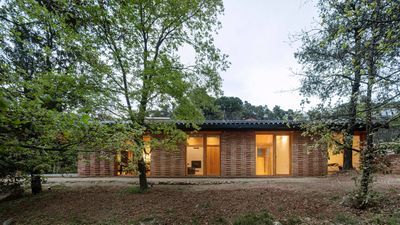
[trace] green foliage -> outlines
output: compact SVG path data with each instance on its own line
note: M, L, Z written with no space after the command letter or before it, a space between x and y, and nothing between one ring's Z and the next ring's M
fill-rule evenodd
M384 119L380 116L383 110L399 101L400 93L398 87L400 81L399 68L400 43L399 22L399 14L393 12L400 9L399 1L386 0L372 1L359 1L353 0L337 1L329 0L318 2L319 15L320 19L319 27L313 31L303 33L300 37L303 44L295 55L303 67L300 92L306 98L304 102L308 102L308 98L312 96L317 97L322 101L316 111L320 111L317 119L326 123L347 121L347 126L339 130L345 131L343 144L344 152L344 169L351 169L352 138L358 119L362 119L365 123L367 133L362 152L360 191L356 198L361 205L368 204L370 197L370 185L372 181L371 177L375 169L375 159L384 151L379 151L380 147L374 144L373 136L377 129L373 122L375 118ZM311 132L320 129L319 124L314 118L309 118L311 122L309 128L316 124L317 129L311 127ZM399 115L398 110L396 115L386 119L386 124L390 124L397 119ZM321 141L326 143L329 135L319 134Z
M379 193L374 191L370 191L366 193L362 192L364 191L359 191L362 189L358 187L358 189L354 191L349 193L345 198L343 202L344 205L354 208L359 209L364 209L373 207L377 206L382 202L384 198L383 198L382 194Z
M235 220L233 224L236 225L272 225L274 224L274 220L271 214L264 212L265 213L254 214L256 213L251 213L244 215L241 216L236 219Z
M282 220L281 223L283 225L296 225L303 224L302 220L300 218L296 217L289 217L289 218Z
M77 31L81 28L74 20L76 10L63 1L54 2L43 4L37 1L6 0L0 5L0 42L2 46L0 50L0 70L1 74L0 83L0 161L1 181L19 180L27 174L39 174L50 170L54 163L76 159L76 152L85 141L94 141L85 132L99 125L89 118L97 116L97 110L101 104L107 104L106 100L101 102L107 94L107 89L101 93L97 91L103 86L98 76L92 76L100 69L88 69L87 60L91 58L85 37L79 35Z
M340 213L336 216L336 217L334 221L336 225L337 224L341 224L352 225L360 224L360 222L355 218L346 214Z
M231 97L223 96L216 99L211 99L212 104L204 106L202 109L204 116L208 119L243 120L249 119L268 120L292 120L298 113L290 109L286 111L282 109L278 106L274 106L272 112L266 105L264 106L260 105L256 106L246 101L243 102L240 98L236 97Z
M126 120L131 130L129 139L133 142L131 146L137 160L142 188L146 188L145 167L143 160L143 153L144 145L143 138L147 132L163 134L161 138L153 136L151 144L157 146L156 139L170 146L175 142L175 148L184 135L183 132L176 131L176 127L169 123L160 123L156 126L148 126L146 118L156 111L168 109L172 120L183 120L189 125L193 127L204 119L200 107L207 104L208 95L220 95L221 79L218 72L228 68L227 56L223 54L214 46L214 35L220 27L218 17L223 11L222 0L158 1L116 1L112 0L100 4L92 3L85 4L77 3L71 3L78 11L83 20L88 22L84 29L79 30L79 34L89 39L92 55L99 60L98 66L91 64L99 73L101 82L105 84L105 90L110 90L107 102L113 102L106 106L107 115L114 119ZM194 65L183 64L178 53L182 47L192 48L195 52Z
M388 215L383 214L379 214L374 217L371 221L371 224L382 225L395 225L400 224L400 212L395 212L393 213Z
M129 187L128 187L124 189L121 191L122 193L131 194L142 194L147 192L147 190L143 190L139 188L141 187L137 186L131 186Z

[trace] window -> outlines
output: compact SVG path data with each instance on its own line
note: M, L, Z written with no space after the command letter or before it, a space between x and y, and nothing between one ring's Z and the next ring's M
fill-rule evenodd
M290 135L264 134L256 134L256 175L289 175L290 173L291 158L290 153Z
M328 157L329 155L328 164L328 171L329 173L333 173L339 171L340 171L343 166L343 153L341 149L335 149L335 146L333 146L328 148ZM359 169L360 165L360 152L354 151L355 150L361 151L361 136L359 135L353 135L353 149L352 156L353 166L355 169ZM343 135L337 135L338 140L341 141L343 140Z
M279 175L289 175L290 173L290 155L289 136L287 135L277 135L276 138L276 174Z
M198 136L191 136L188 138L186 150L186 161L187 175L202 176L200 175L216 176L220 175L220 135L200 135Z
M203 159L204 159L203 141L203 137L201 136L195 137L197 136L192 136L188 138L186 152L186 160L187 174L190 175L203 175L204 171Z
M269 134L257 134L256 137L256 147L257 151L256 162L256 175L273 175L273 166L274 162L273 157L273 135Z

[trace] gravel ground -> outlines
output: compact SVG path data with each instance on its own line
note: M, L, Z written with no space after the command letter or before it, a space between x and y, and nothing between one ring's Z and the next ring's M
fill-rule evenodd
M234 178L230 179L212 178L150 178L149 182L153 185L149 192L140 194L135 192L136 177L68 178L50 177L47 181L44 193L36 196L28 195L21 199L0 203L0 222L13 217L18 224L232 224L238 217L251 213L270 212L276 220L284 221L291 218L295 218L302 222L290 224L378 224L376 218L385 221L400 213L400 176L393 175L377 176L377 180L374 186L376 190L380 191L385 197L377 207L366 211L355 210L341 205L342 198L345 194L354 189L353 175L342 175L329 176L327 177L269 178Z

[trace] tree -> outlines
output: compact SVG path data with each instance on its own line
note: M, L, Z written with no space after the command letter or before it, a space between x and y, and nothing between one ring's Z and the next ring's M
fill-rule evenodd
M366 127L366 141L362 150L361 165L362 174L359 183L359 189L354 198L356 207L365 208L371 201L370 187L372 174L375 170L375 159L380 153L376 143L374 143L373 136L378 127L373 122L373 115L379 114L385 105L398 101L399 95L399 70L398 66L399 52L399 43L398 39L399 19L393 12L399 9L399 2L387 0L369 1L346 0L348 1L320 1L319 6L321 13L321 29L315 34L303 33L303 46L296 56L304 66L305 75L302 81L302 93L307 96L318 95L323 102L333 98L349 98L348 103L344 104L340 101L336 101L336 107L321 107L322 111L317 119L327 122L338 121L346 119L348 126L341 130L345 133L344 143L337 143L344 146L344 167L350 169L351 147L352 134L357 119L364 120ZM333 136L324 134L332 131L328 129L315 129L316 126L311 126L323 138L332 140ZM347 105L349 110L343 110Z
M361 60L361 37L363 25L359 15L360 5L357 0L352 1L319 1L318 5L320 12L321 26L315 33L307 32L303 33L301 37L303 45L295 56L303 66L304 75L301 81L301 93L306 97L315 95L321 99L321 107L328 106L332 104L340 104L344 101L348 103L346 112L339 117L347 120L347 126L343 131L344 135L343 152L343 169L348 170L353 168L352 163L352 141L357 118L358 117L357 106L359 102L362 69ZM336 119L324 117L319 119L328 120Z
M373 115L382 110L382 105L385 105L397 102L400 97L399 82L400 82L399 59L400 54L399 27L400 16L392 11L400 10L400 3L393 1L377 0L371 3L364 3L363 8L367 15L364 19L366 25L365 30L364 55L364 59L366 66L366 87L365 110L366 138L365 147L362 152L361 169L362 173L359 182L359 189L356 198L356 206L360 208L365 208L369 206L371 201L371 193L372 175L375 171L376 165L375 158L379 157L381 152L377 144L374 143L374 134L378 128L373 123ZM390 118L388 122L392 122L400 116L398 113L394 118Z
M212 0L168 1L153 0L155 1L101 1L82 7L82 14L92 21L83 35L90 36L97 51L101 56L102 64L109 68L103 81L109 83L109 89L113 91L112 104L106 109L117 118L128 119L133 136L132 141L138 165L140 189L144 190L148 188L146 176L146 169L143 157L144 144L143 139L146 132L155 133L165 130L164 136L168 130L172 136L183 136L173 125L159 124L152 126L147 123L146 118L152 110L165 106L171 109L171 119L176 120L183 120L194 126L203 118L201 111L195 101L206 94L218 94L221 81L218 71L227 69L226 57L214 45L213 35L220 26L218 15L223 12L222 0ZM185 65L180 61L179 50L183 46L192 47L196 53L195 65ZM199 92L195 90L204 90Z
M241 99L237 97L230 97L222 96L216 100L216 103L223 114L223 119L228 120L237 120L242 119L243 103Z
M32 192L37 193L41 191L40 174L55 160L66 154L75 154L75 149L85 140L90 139L84 132L89 125L89 115L96 111L97 105L104 95L95 92L102 86L97 77L89 76L93 71L88 70L84 59L93 59L88 54L84 38L79 36L77 32L80 28L75 19L75 11L70 9L66 2L54 2L9 0L3 2L0 8L0 40L2 47L0 51L0 91L3 104L0 125L1 156L0 161L2 171L9 171L1 175L2 181L7 180L11 177L15 178L17 171L30 176Z

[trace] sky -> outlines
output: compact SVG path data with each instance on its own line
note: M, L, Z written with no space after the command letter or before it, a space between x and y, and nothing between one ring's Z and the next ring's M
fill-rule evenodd
M224 0L225 12L220 18L222 28L214 41L216 45L223 53L228 54L231 65L227 71L221 73L223 84L222 88L225 96L235 96L254 105L267 105L271 110L275 104L285 109L301 109L300 103L302 99L297 90L300 85L298 77L294 76L294 72L299 70L300 66L294 57L294 53L301 43L291 41L290 36L297 34L312 27L317 19L317 10L314 3L309 0Z

